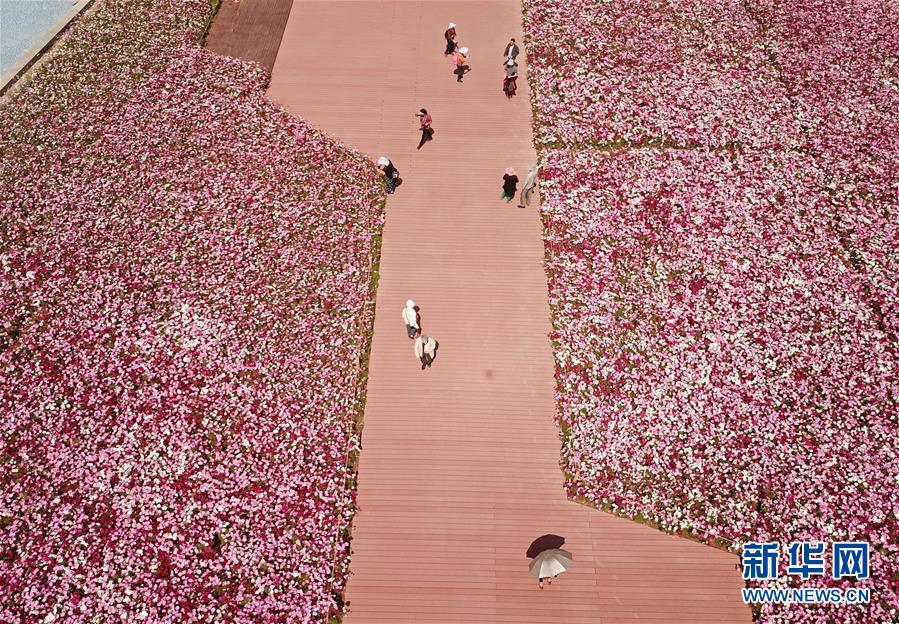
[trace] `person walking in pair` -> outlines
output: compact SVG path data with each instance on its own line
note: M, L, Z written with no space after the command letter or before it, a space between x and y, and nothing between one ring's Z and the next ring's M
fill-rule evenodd
M421 108L419 112L414 115L419 118L420 124L420 129L422 133L420 142L417 147L417 149L421 149L426 142L432 140L434 131L431 126L432 122L432 119L425 108Z
M529 166L529 172L525 179L520 196L518 207L523 208L530 205L530 203L533 193L536 188L537 184L538 173L540 168L536 163Z
M513 168L506 168L503 178L503 193L501 198L506 200L507 203L513 199L516 193L517 188L518 178Z
M420 330L419 318L414 301L410 299L406 301L406 305L402 312L402 317L406 328L408 339L414 339Z
M504 59L509 59L516 60L519 53L519 49L514 38L511 38L509 43L506 46L504 50Z
M507 96L509 98L513 97L517 90L518 65L513 58L507 58L504 64L503 91Z
M421 363L421 369L423 370L430 367L436 355L437 343L433 338L422 333L416 338L414 345L414 351Z
M385 176L386 184L386 190L387 194L392 194L395 190L399 176L398 171L390 160L387 157L383 156L377 160L378 167Z
M446 41L445 56L449 56L455 52L457 45L455 40L456 36L456 25L450 21L444 35Z
M466 47L461 47L456 53L454 57L454 62L455 68L454 72L457 76L457 82L461 83L463 79L464 74L468 72L470 69L467 63L469 53L469 49Z

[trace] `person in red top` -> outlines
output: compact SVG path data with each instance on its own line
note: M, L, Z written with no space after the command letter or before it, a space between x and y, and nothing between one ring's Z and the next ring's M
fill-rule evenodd
M434 131L431 127L432 119L425 108L421 108L419 112L414 115L420 119L420 129L422 133L420 142L418 145L417 149L421 149L426 142L432 140Z

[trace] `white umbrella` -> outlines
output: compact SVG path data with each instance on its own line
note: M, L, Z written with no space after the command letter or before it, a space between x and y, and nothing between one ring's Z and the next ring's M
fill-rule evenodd
M551 549L542 552L534 558L529 567L531 574L539 579L552 577L567 570L573 562L573 556L570 552L560 549Z

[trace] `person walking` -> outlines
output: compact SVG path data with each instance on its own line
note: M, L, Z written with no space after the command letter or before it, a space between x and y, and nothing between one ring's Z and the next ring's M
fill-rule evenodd
M420 330L420 326L418 320L418 314L416 310L414 301L410 299L406 301L406 305L402 312L402 316L407 332L408 339L414 339Z
M391 195L395 190L399 176L398 171L390 160L384 156L378 158L378 167L385 176L386 182L386 192Z
M422 133L420 142L418 145L417 149L421 149L426 142L432 140L433 136L432 119L425 108L421 108L419 112L414 115L419 118L420 124L420 129Z
M461 83L464 75L470 68L467 64L469 49L466 47L461 47L455 55L454 62L456 68L454 72L457 76L457 82Z
M510 167L505 170L505 174L503 177L503 193L501 198L506 199L507 203L513 199L517 189L518 178L513 168Z
M538 579L538 584L541 591L544 587L544 582L546 579L551 586L553 580L558 576L556 575L549 577L542 577Z
M516 60L519 53L519 49L514 38L511 38L509 43L506 46L504 50L504 59L511 59Z
M523 208L530 205L530 201L537 184L538 173L540 168L536 163L529 166L529 172L525 179L520 196L518 207Z
M503 91L509 99L514 96L517 90L518 66L514 59L508 58L504 63Z
M416 339L414 345L414 352L421 362L421 369L429 368L434 360L436 353L437 343L433 338L423 334L423 331Z
M456 49L457 45L455 40L456 36L456 26L454 23L450 22L446 31L445 32L446 47L445 50L445 56L452 54Z
M554 548L543 551L536 555L529 566L529 570L532 575L538 578L538 583L541 590L544 588L544 581L551 583L559 574L565 572L573 563L574 557L570 552L559 548Z

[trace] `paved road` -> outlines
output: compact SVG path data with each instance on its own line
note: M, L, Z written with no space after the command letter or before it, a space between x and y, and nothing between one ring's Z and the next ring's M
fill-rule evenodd
M273 72L270 93L275 100L373 158L386 153L401 171L404 183L388 203L359 479L358 510L354 530L349 624L423 623L750 622L749 611L740 602L737 557L575 504L566 499L559 464L559 437L553 422L553 360L547 336L550 325L540 220L534 208L525 210L500 202L502 170L513 165L522 177L533 160L527 90L510 102L500 93L501 53L509 35L521 40L519 3L502 0L462 2L296 0L293 6ZM526 550L532 539L547 533L561 534L577 560L571 571L542 592L527 571ZM421 371L399 315L407 297L419 303L424 329L440 342L439 355L431 370ZM472 72L458 85L444 56L442 33L450 19L458 24L459 41L470 48ZM415 110L426 106L434 116L435 140L419 152Z

